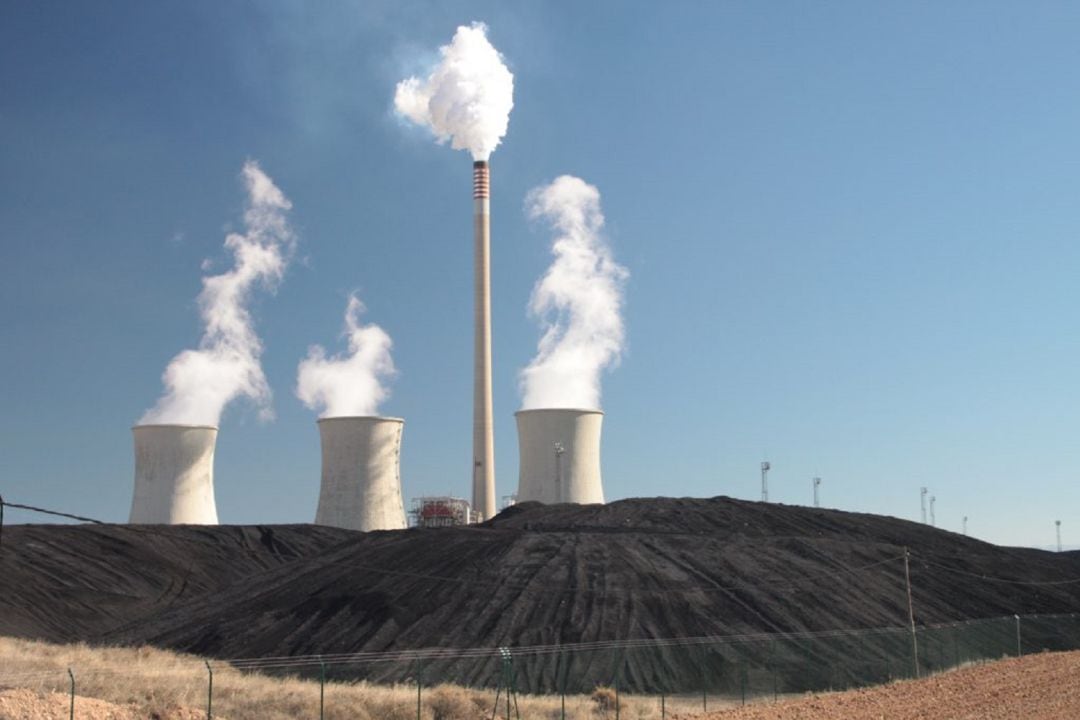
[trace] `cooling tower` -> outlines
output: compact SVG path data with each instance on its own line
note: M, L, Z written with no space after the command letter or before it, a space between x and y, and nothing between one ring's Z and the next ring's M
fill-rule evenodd
M491 351L490 246L490 179L488 162L477 160L474 164L474 405L473 432L473 509L483 521L496 514L495 499L493 430Z
M600 444L603 413L597 410L565 409L534 409L520 411L515 414L519 436L520 470L517 502L536 501L544 503L573 503L584 504L604 502L600 464Z
M397 418L375 417L337 417L319 419L318 424L321 438L322 458L321 488L315 524L363 531L401 529L406 527L400 480L400 451L404 420Z
M213 483L213 467L215 446L218 428L210 426L171 425L140 425L133 428L135 460L134 492L129 522L135 524L218 524Z

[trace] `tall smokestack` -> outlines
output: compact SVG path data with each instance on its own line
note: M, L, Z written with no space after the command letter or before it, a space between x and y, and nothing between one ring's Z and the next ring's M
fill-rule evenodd
M332 526L363 531L401 529L406 527L400 477L400 451L404 420L399 418L377 417L334 417L319 419L322 456L321 488L315 524Z
M135 524L218 524L213 483L213 467L215 446L218 429L212 426L178 425L138 425L133 428L135 461L134 492L129 522Z
M603 412L596 410L568 409L525 409L515 414L519 438L520 466L518 502L535 501L546 503L568 503L587 504L604 502L600 465L600 447Z
M473 441L473 507L483 520L493 517L496 512L495 501L491 341L490 259L490 178L488 162L481 160L474 162L474 398Z

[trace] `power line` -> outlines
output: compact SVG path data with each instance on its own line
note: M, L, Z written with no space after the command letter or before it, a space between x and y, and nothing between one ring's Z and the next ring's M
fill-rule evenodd
M924 565L948 572L975 578L990 582L1026 586L1055 586L1075 584L1080 583L1080 578L1058 581L1024 581L994 577L983 574L970 572L948 567L924 560Z
M46 509L28 505L6 502L0 496L0 505L7 507L16 508L49 515L64 517L90 523L101 524L110 524L97 519Z

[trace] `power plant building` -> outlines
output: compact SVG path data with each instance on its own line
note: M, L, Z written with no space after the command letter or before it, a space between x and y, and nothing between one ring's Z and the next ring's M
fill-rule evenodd
M515 414L518 431L520 462L517 502L535 501L549 504L560 503L592 504L604 502L600 462L601 429L603 413L595 409L524 409Z
M210 426L175 425L140 425L133 428L135 464L134 490L129 522L133 524L198 524L213 525L218 523L213 482L214 455L218 428Z
M319 419L322 460L321 485L315 524L364 531L401 529L406 527L400 476L400 452L404 421L399 418L377 417L336 417Z

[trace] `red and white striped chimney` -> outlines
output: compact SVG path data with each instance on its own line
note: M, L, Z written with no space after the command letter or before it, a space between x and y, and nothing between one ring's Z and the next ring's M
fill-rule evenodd
M495 498L493 428L490 273L490 182L489 167L487 161L475 161L473 170L474 226L474 404L473 431L473 510L480 515L481 520L489 519L496 513Z

